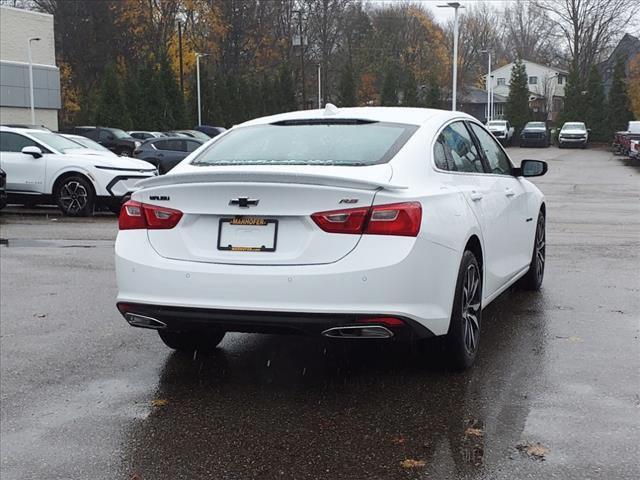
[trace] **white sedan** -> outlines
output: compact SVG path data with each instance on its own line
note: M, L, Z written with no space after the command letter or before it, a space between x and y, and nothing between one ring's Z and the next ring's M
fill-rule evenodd
M105 206L118 213L123 198L129 194L139 180L157 175L156 168L147 162L129 158L120 157L96 150L92 150L64 136L44 130L0 127L0 168L6 172L7 178L6 186L9 203L40 204L57 204L64 214L72 216L83 216L92 214L95 206Z
M482 309L519 279L526 288L540 289L545 263L545 205L542 193L524 177L543 175L548 167L543 161L527 160L515 168L499 142L474 118L459 112L406 108L337 108L331 105L324 110L294 112L258 119L236 126L192 153L168 175L142 181L121 213L115 251L119 310L132 326L157 329L162 340L172 349L187 350L215 348L227 331L254 332L297 332L343 339L416 339L446 335L451 363L460 369L472 365L478 351Z

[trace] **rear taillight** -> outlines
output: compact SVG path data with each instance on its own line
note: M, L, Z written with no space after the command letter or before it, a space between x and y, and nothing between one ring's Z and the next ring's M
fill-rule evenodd
M410 236L414 237L418 235L420 228L422 216L422 209L420 203L416 202L401 203L375 206L364 208L359 208L329 211L316 213L311 216L315 223L323 230L330 233Z
M170 208L146 204L137 201L129 200L122 206L119 218L119 230L142 229L169 229L174 228L182 217L182 212Z

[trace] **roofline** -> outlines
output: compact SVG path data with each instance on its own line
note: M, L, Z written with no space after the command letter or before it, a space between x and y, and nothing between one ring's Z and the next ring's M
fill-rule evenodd
M547 65L545 65L532 61L526 59L522 59L523 62L525 62L536 65L540 67L556 71L556 72L568 75L569 72L566 70L551 66ZM492 73L496 71L500 70L510 65L516 64L514 63L516 62L511 62L509 63L504 65L500 67L493 70Z
M49 17L53 19L54 15L48 13L35 11L22 8L1 5L0 9L4 9L23 12L30 14L44 16L49 18Z

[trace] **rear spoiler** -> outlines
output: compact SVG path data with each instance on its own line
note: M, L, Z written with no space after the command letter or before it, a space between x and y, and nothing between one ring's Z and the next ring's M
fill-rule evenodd
M395 185L386 182L369 179L349 178L308 173L259 172L246 172L195 172L168 174L149 178L136 183L136 189L183 184L198 183L271 183L294 184L316 185L367 190L383 189L388 190L403 190L409 188L405 186Z

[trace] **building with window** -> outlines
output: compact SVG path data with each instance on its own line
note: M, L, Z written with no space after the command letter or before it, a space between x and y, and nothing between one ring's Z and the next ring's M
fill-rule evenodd
M530 105L540 120L556 120L563 107L565 93L564 93L568 72L554 67L546 66L527 60L523 60L527 72L530 95ZM492 84L495 94L505 97L509 96L509 83L514 63L510 63L492 71Z
M628 77L631 61L640 55L640 39L629 34L625 34L612 52L606 60L598 65L603 81L605 92L607 96L613 82L613 73L616 62L621 57L623 58L625 65L625 72Z
M52 15L3 6L0 9L0 124L31 124L29 77L29 61L28 48L31 44L33 72L35 119L36 125L43 125L53 130L58 129L58 111L61 107L60 76L55 60L54 20Z

